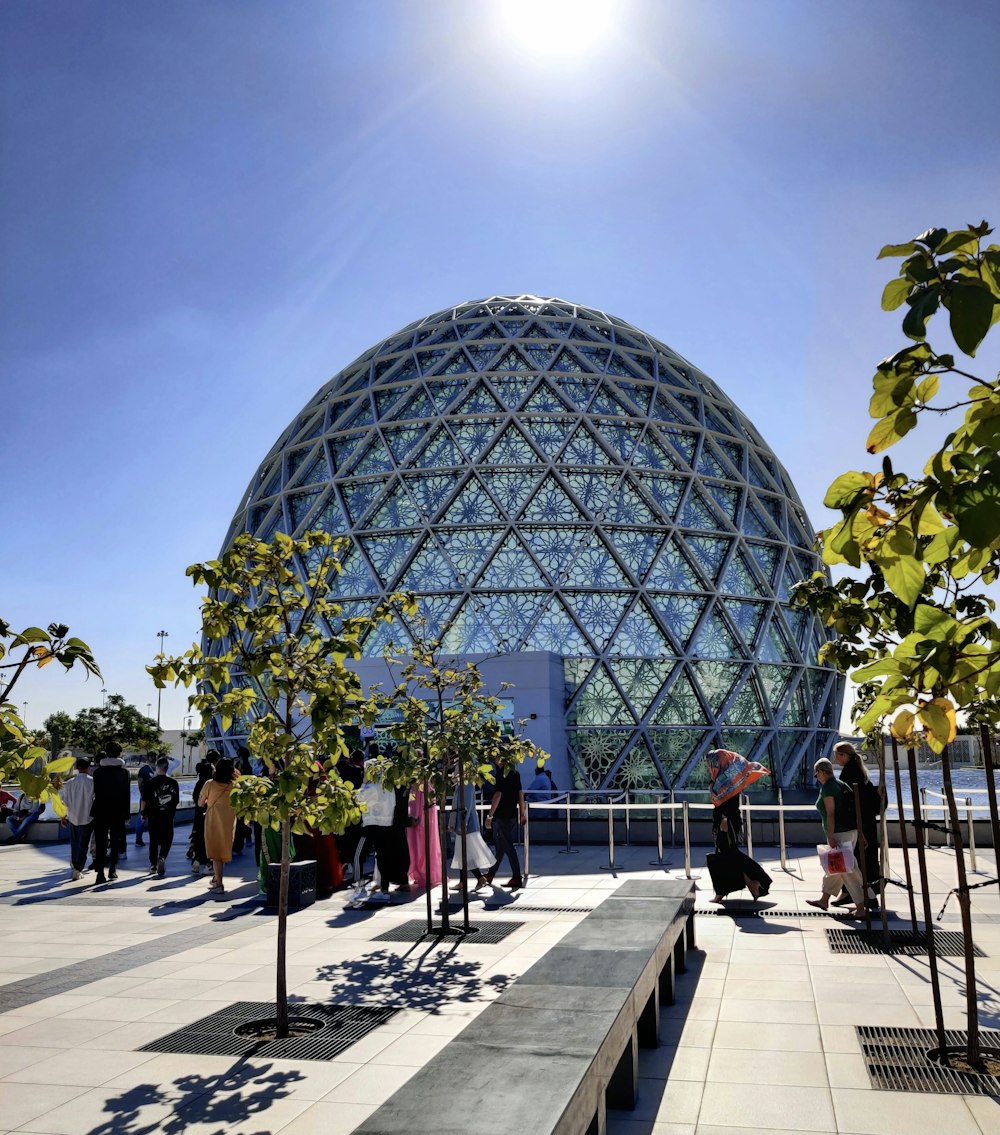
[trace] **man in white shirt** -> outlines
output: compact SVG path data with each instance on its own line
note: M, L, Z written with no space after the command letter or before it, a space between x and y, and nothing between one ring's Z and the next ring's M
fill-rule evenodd
M82 877L94 821L91 814L94 792L94 783L90 774L91 760L86 757L80 757L75 762L76 774L64 784L60 794L67 808L67 815L61 822L70 829L70 853L73 881L78 880Z

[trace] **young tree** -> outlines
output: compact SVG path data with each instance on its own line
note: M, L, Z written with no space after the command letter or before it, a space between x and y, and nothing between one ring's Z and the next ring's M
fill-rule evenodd
M82 710L72 717L62 712L54 714L45 720L44 725L53 742L59 741L57 746L78 748L93 756L97 755L105 743L115 740L126 749L154 752L161 756L169 752L170 746L162 740L160 730L153 719L143 714L118 694L108 695L104 707L90 707Z
M221 559L194 565L186 570L195 583L210 589L202 601L202 622L207 649L195 646L179 657L160 656L147 669L158 688L169 682L199 689L188 701L206 723L218 717L225 732L237 716L251 721L247 747L264 765L263 776L241 776L232 792L231 803L238 816L281 832L281 855L276 968L276 1035L288 1036L286 956L290 835L311 829L336 834L360 819L361 811L354 788L340 779L333 766L347 751L343 729L357 717L370 725L376 712L346 660L360 658L362 639L380 622L393 620L392 612L382 608L369 617L342 617L342 608L329 597L341 567L337 557L347 542L316 530L296 540L279 532L269 544L241 534ZM410 600L396 596L400 608L410 611Z
M16 706L10 699L15 685L29 667L43 668L55 660L67 671L78 663L89 673L100 678L100 671L87 644L77 638L69 636L69 628L63 624L51 623L46 630L31 626L20 632L13 632L9 624L0 618L0 782L16 781L22 790L33 798L51 802L58 813L64 814L65 808L58 793L62 775L72 767L72 758L57 759L41 764L49 753L26 728Z
M487 692L485 681L475 663L456 664L440 654L440 641L422 642L417 619L415 643L407 654L388 648L386 660L400 667L400 680L395 689L377 696L378 708L400 714L402 719L387 730L395 748L392 756L379 762L371 775L386 787L422 786L426 806L431 800L443 804L454 790L460 808L465 784L480 787L493 784L494 767L506 774L525 761L547 757L531 742L519 734L525 722L519 722L516 734L501 721L502 701ZM449 915L443 810L439 814L441 851L441 903L443 931L448 931ZM463 920L468 930L468 871L462 877ZM428 885L427 932L433 932L434 926ZM466 862L464 824L458 829ZM429 859L429 833L425 818L425 836Z
M876 422L866 443L869 454L881 453L929 418L944 415L953 427L931 450L920 475L898 472L886 454L879 472L846 471L830 485L824 503L843 517L820 535L825 563L866 569L829 585L820 573L797 589L795 601L820 613L837 636L820 651L820 661L833 662L863 684L866 706L857 723L867 734L884 718L891 718L892 735L912 748L920 728L942 760L943 783L955 840L959 878L957 893L965 933L970 1065L980 1066L969 894L947 745L956 737L957 713L975 707L979 720L1000 721L1000 633L994 602L984 590L1000 576L1000 377L972 374L973 364L932 348L927 341L928 322L942 307L948 312L950 332L958 351L972 359L1000 314L1000 245L982 246L992 230L984 223L962 230L930 229L908 243L884 247L878 256L904 258L897 277L886 285L881 304L886 311L908 306L901 330L913 342L878 364L869 409Z

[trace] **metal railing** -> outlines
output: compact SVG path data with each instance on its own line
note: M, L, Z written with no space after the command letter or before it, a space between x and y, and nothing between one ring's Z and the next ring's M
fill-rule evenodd
M677 801L674 793L667 790L643 790L643 795L669 795L669 800L630 802L627 791L609 790L587 790L561 793L554 799L527 805L529 823L525 825L523 840L525 855L525 875L528 871L530 848L530 818L533 810L563 811L565 815L566 845L559 854L574 854L579 852L572 845L572 812L581 812L606 814L607 826L608 861L601 869L614 872L622 869L616 858L615 821L620 818L625 824L627 843L630 837L628 818L633 811L654 813L657 843L657 859L649 862L655 866L665 866L663 830L663 812L669 813L673 832L680 811L684 857L684 876L689 879L700 878L692 870L691 813L714 811L714 804L701 802ZM780 869L788 874L786 814L806 814L815 817L818 826L819 819L815 804L784 804L780 788L777 802L751 803L749 797L743 796L740 802L749 855L753 855L753 813L777 814ZM974 829L975 811L990 813L987 804L973 805L971 797L965 797L965 805L968 830L967 846L972 872L977 870L975 833ZM896 803L888 802L880 817L881 839L884 854L888 846L887 825L893 811L897 822L901 820ZM920 805L920 820L924 821L931 806L924 797ZM903 806L902 822L913 823L913 809ZM587 801L574 803L572 797L587 797Z

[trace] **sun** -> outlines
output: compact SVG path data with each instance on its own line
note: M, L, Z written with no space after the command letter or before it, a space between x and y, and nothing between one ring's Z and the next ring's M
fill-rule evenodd
M579 58L590 53L607 38L612 26L613 0L495 0L494 11L498 19L498 34L509 44L521 53L545 59L569 60Z

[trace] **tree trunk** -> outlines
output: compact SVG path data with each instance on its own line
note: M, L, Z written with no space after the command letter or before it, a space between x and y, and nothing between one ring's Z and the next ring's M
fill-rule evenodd
M277 955L276 968L276 1037L285 1039L289 1034L286 963L287 945L287 925L290 865L290 823L287 819L281 825L281 854L278 905Z
M946 744L942 753L942 772L943 786L949 813L949 821L952 831L958 881L957 895L961 916L964 952L968 1034L966 1054L969 1064L974 1068L979 1068L981 1063L979 1032L977 991L971 916L971 903L968 889L963 840L958 810L954 795L948 746Z
M458 831L458 837L460 841L462 868L460 881L463 912L463 932L468 935L470 929L469 920L469 895L468 888L469 868L467 854L467 828L468 814L465 803L464 786L464 763L460 757L458 761L458 791L460 806L460 825ZM476 802L473 797L473 808Z
M989 729L986 724L981 724L980 729L980 735L987 785L992 833L992 843L996 864L1000 868L1000 815L998 815L998 805L994 769L992 745ZM998 886L1000 886L1000 869L998 870Z
M893 736L891 741L893 760L897 807L900 827L900 837L912 929L915 935L917 931L917 922L915 898L909 852L909 843L907 831L904 805L902 794L897 740ZM918 841L920 839L919 830L915 827Z
M425 779L422 786L423 796L423 825L425 860L427 871L425 890L427 934L433 933L434 927L432 904L433 900L429 869L431 844L429 824L428 783Z
M441 891L442 933L447 934L450 930L450 917L447 866L446 865L447 841L446 831L444 827L444 811L439 807L438 816L438 828L442 875L441 884ZM430 875L428 874L428 888L430 886ZM428 863L428 873L430 868Z

